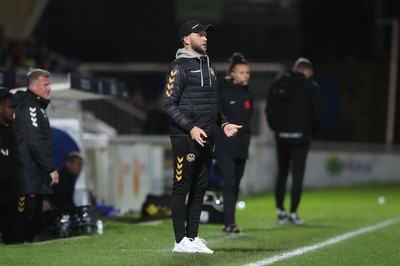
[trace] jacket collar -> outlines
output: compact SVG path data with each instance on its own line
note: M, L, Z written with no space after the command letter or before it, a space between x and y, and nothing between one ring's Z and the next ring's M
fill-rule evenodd
M28 89L27 91L29 95L30 95L36 99L38 101L41 108L46 109L50 102L50 100L49 99L45 99L37 95Z

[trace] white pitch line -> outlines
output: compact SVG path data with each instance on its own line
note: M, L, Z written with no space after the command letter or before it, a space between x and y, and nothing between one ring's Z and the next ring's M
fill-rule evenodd
M260 266L267 265L283 260L310 252L327 246L332 245L350 238L356 236L383 228L399 222L400 220L400 216L380 223L378 224L366 227L334 237L323 242L319 243L313 245L300 248L268 258L258 261L253 263L245 264L245 266Z

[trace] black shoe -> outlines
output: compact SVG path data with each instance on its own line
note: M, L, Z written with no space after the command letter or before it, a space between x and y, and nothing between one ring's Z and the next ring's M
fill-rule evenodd
M286 212L282 210L277 210L277 223L281 225L286 224L290 223L289 222L289 218Z
M241 232L240 228L238 228L235 224L231 224L229 225L224 227L223 230L224 232L231 233L239 233Z

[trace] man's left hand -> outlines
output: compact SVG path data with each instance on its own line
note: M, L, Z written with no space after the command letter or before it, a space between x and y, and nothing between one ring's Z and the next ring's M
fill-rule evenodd
M239 129L243 127L242 125L228 124L225 126L224 126L223 130L226 136L229 137L233 137L237 134Z

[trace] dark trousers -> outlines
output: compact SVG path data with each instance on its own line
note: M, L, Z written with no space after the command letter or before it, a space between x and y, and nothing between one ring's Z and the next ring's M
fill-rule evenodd
M245 159L237 159L231 158L225 157L227 158L217 158L217 164L218 170L222 178L223 182L223 188L224 210L224 225L228 226L235 223L235 213L236 203L238 198L240 182L242 178L244 172L246 161Z
M35 234L39 232L41 226L42 220L42 195L24 195L17 198L16 210L17 210L15 225L15 237L16 243L20 243L33 242Z
M287 180L290 169L292 176L291 199L290 212L296 212L300 202L302 192L303 180L304 177L306 160L310 144L308 143L297 145L277 142L278 175L275 189L275 193L276 207L281 210L284 210L284 200Z
M189 238L194 238L198 236L198 232L201 212L203 204L204 195L207 188L212 159L212 151L213 147L209 144L204 147L202 147L196 143L189 137L180 137L176 138L171 138L174 160L174 178L172 190L171 205L172 217L176 243L180 242L185 236ZM187 205L185 203L187 197Z
M11 197L9 198L3 198L0 202L0 224L2 243L7 244L11 244L15 243L14 233L15 211L15 198Z

